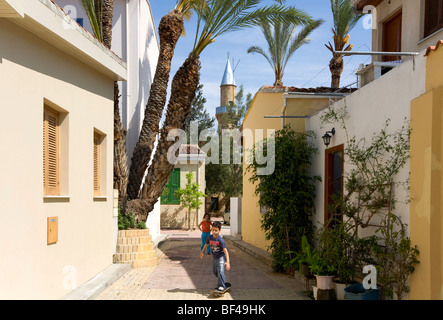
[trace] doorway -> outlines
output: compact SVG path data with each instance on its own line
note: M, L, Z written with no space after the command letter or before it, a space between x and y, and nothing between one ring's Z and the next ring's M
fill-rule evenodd
M396 14L387 21L383 23L383 37L382 50L385 52L401 52L402 25L402 10ZM402 56L383 56L381 61L393 61L400 60Z
M343 192L343 181L344 147L343 144L325 150L325 207L324 222L326 223L330 221L329 227L332 227L334 224L342 222L342 213L340 207L334 205L337 201L337 199L341 199Z

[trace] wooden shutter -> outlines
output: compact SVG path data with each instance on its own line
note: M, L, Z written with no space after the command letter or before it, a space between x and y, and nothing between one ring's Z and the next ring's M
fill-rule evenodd
M100 142L101 138L99 134L95 133L94 134L94 138L93 159L93 180L94 192L94 196L99 196L100 194Z
M171 174L171 182L170 180L171 185L171 189L170 197L171 195L170 202L173 204L180 204L180 200L175 196L175 191L179 189L180 187L180 168L175 168Z
M161 204L180 204L180 200L175 197L175 191L180 188L180 168L174 168L174 170L172 171L167 184L166 183L165 188L169 189L167 193L162 195L161 198Z
M437 31L443 27L443 0L426 0L425 9L425 30L424 37L426 37Z
M402 12L400 12L383 24L383 52L401 52L402 25ZM391 61L400 60L402 56L382 56L382 61Z
M45 195L60 195L59 180L59 114L55 111L49 108L45 107L44 112L43 135L43 146L44 150L43 155L43 172L44 180L43 182Z

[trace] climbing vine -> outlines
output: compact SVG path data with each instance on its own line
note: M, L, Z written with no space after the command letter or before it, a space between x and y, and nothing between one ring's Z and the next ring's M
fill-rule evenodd
M258 169L265 165L257 163L255 158L246 170L253 173L249 181L256 184L255 195L259 196L259 203L262 209L261 226L265 233L267 240L271 240L271 246L273 261L273 269L277 271L287 271L292 257L286 252L298 252L301 248L301 241L304 234L310 241L313 236L313 228L311 219L315 211L314 201L316 196L315 187L315 182L320 181L320 177L309 175L312 156L318 152L312 142L314 136L314 132L301 133L295 132L287 126L280 130L275 132L275 169L272 175L258 175ZM262 148L263 155L268 153L266 140L262 143L255 145L251 154L256 154L256 148Z
M355 237L359 237L363 229L372 229L373 246L368 253L367 262L375 264L377 269L378 281L383 287L385 296L392 297L394 292L400 300L409 290L407 283L410 274L413 272L418 262L419 249L411 244L410 238L406 235L407 227L396 212L395 204L401 200L396 197L396 192L402 188L406 191L405 203L409 202L409 177L399 181L400 170L407 164L410 154L410 127L407 118L400 128L393 132L389 131L390 119L386 120L382 129L378 133L374 133L370 139L364 137L358 140L355 136L350 136L346 124L349 115L345 106L337 109L330 108L320 117L323 124L338 124L344 131L346 140L345 155L345 162L348 169L345 175L344 193L340 198L336 197L329 209L332 212L341 211L349 232Z

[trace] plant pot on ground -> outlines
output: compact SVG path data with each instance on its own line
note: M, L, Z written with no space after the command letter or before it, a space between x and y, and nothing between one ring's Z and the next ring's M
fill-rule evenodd
M297 264L301 275L308 279L313 278L313 275L310 269L310 265L312 261L312 252L311 247L308 241L306 236L302 236L301 243L301 250L300 252L296 252L290 251L286 253L290 254L294 254L295 252L295 258L292 259L289 263L291 267L295 267Z
M313 254L310 267L311 272L314 274L317 280L317 285L318 289L323 290L329 290L333 289L332 281L335 276L336 269L334 264L329 262L321 256L321 253L317 252Z
M362 283L357 283L346 287L345 290L345 299L348 300L379 300L379 292L381 288L378 284L376 289L365 289Z
M333 281L333 288L334 288L337 300L345 300L345 288L352 284L358 283L355 281L351 281L346 283L342 281L338 278L334 278Z

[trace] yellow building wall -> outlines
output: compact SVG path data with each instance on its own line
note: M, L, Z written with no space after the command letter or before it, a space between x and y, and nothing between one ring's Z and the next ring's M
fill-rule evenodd
M248 136L249 132L254 139L253 143L256 143L255 132L256 129L261 129L265 131L264 136L266 136L266 129L272 129L279 130L281 127L281 119L277 118L264 118L265 115L279 115L283 104L283 93L275 93L257 92L253 99L243 122L243 132L244 150L252 148L252 144ZM243 189L241 227L242 240L262 249L267 250L271 242L266 240L264 231L261 228L261 219L260 208L258 202L259 198L254 194L256 185L249 181L251 174L247 170L247 151L245 154L243 168Z
M282 126L282 118L265 118L264 115L281 115L282 108L284 103L283 92L264 92L261 90L256 93L243 123L243 138L245 150L252 148L252 139L248 139L248 133L253 137L253 143L257 143L260 139L255 136L255 130L262 130L263 137L267 137L267 129L281 130ZM255 193L256 184L250 182L251 173L246 170L248 163L243 164L243 186L242 209L242 228L241 232L243 241L265 250L269 248L271 241L265 239L265 233L261 228L261 220L262 214L260 213L259 198ZM294 131L298 126L303 125L300 130L304 131L304 119L286 119L285 124L290 124ZM245 152L244 162L246 161L247 156L247 152Z
M265 118L265 116L280 116L283 108L284 100L283 95L285 91L275 92L266 92L266 88L259 90L254 97L243 122L243 136L245 155L244 163L248 156L247 150L252 148L252 142L257 143L261 138L256 137L255 130L263 131L263 137L267 137L267 130L272 129L276 131L282 129L282 125L288 125L296 132L305 132L305 119L299 118L281 118ZM242 209L242 226L241 232L243 241L247 242L261 249L268 250L272 240L265 240L265 233L261 228L261 220L262 214L260 213L259 196L255 195L255 191L256 185L249 181L251 177L251 173L246 170L248 164L243 163L243 186ZM300 115L300 107L302 104L304 108L310 109L305 104L309 104L313 101L303 103L302 99L288 99L284 114L285 116ZM253 139L248 139L250 134Z
M409 299L430 299L435 300L443 298L443 221L442 217L443 199L442 173L443 163L443 77L441 72L443 68L443 48L431 52L427 58L426 75L426 93L411 102L411 156L410 181L411 185L410 234L413 245L417 245L420 252L419 258L420 262L410 279L410 288Z

